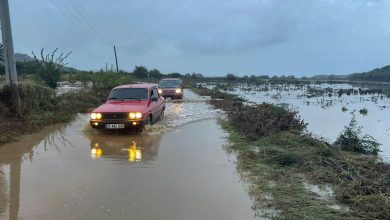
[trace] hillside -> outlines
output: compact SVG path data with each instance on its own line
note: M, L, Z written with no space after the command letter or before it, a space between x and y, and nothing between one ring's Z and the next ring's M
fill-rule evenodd
M15 53L15 58L16 62L21 62L32 61L33 59L32 57L26 54L20 53Z
M381 81L390 82L390 65L379 68L377 68L368 72L360 73L356 73L352 74L347 78L354 81Z
M339 80L344 81L342 80L359 81L364 81L385 82L390 82L390 65L379 68L377 68L373 70L367 72L359 73L355 73L347 75L316 75L312 77L310 77L310 79L315 80Z

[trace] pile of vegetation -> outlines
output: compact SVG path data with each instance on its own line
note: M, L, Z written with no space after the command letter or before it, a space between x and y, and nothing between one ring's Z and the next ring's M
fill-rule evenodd
M91 90L83 90L75 92L70 92L57 97L55 90L32 82L28 83L21 83L19 86L19 93L21 101L20 109L21 111L21 115L17 115L11 100L11 93L9 87L6 86L0 89L0 144L8 142L13 140L22 134L29 133L49 124L61 123L69 121L74 118L77 113L87 112L101 103L101 97L97 96L95 91Z
M382 162L377 155L379 146L376 141L361 134L361 131L353 121L340 135L336 143L331 144L312 137L304 131L305 125L296 112L291 111L283 107L267 104L247 106L234 103L241 102L237 97L204 88L199 88L194 90L202 95L207 95L213 98L211 102L215 107L223 109L227 114L227 120L222 122L223 127L230 133L228 150L235 151L238 155L237 166L244 179L251 183L250 192L255 202L254 208L262 215L276 219L390 219L390 165ZM311 186L318 186L323 189L331 186L332 191L323 194L313 190Z
M229 112L229 117L231 122L235 125L236 129L245 134L246 138L250 140L255 140L261 137L280 132L287 131L296 130L300 131L304 129L306 125L300 118L297 112L289 110L281 106L271 105L273 104L262 103L264 104L253 106L243 106L237 111Z

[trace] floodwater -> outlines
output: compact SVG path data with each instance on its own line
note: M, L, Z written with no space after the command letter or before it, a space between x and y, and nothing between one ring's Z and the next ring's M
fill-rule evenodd
M327 92L324 96L313 97L307 96L307 86L300 87L295 85L270 85L266 84L254 87L245 85L236 88L232 93L242 96L251 102L258 103L266 102L276 104L288 104L291 109L299 111L299 115L308 125L307 130L317 137L321 137L330 142L334 142L338 136L350 122L352 117L353 111L359 126L362 126L362 133L373 136L381 145L381 150L380 154L385 160L390 160L390 99L384 95L377 94L363 95L359 94L343 95L340 98L336 92L340 89L346 89L357 88L347 84L323 84L314 84L310 85L311 88L322 89L330 88L334 91L330 97ZM368 114L360 114L358 111L364 108L368 110ZM343 107L347 108L342 111Z
M187 98L180 102L168 102L166 116L164 120L148 129L142 134L104 133L94 131L86 126L88 115L80 115L73 123L49 127L41 132L23 137L20 141L0 147L0 219L154 219L165 220L200 219L255 219L254 212L251 208L252 202L247 193L245 184L241 182L240 177L236 172L234 161L235 155L228 155L223 148L226 141L226 135L214 118L219 113L209 107L205 102L190 91L186 91Z

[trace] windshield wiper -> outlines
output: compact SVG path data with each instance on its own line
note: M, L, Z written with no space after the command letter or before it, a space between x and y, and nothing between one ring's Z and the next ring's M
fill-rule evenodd
M129 100L134 100L141 101L141 99L139 98L134 98L131 97L127 98L123 98Z
M107 99L110 100L117 100L124 101L122 100L124 99L115 97L111 97Z

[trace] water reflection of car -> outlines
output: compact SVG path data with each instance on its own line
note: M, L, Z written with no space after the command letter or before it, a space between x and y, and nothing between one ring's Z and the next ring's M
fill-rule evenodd
M115 160L125 160L129 162L133 162L148 161L153 159L157 154L160 143L160 135L144 136L133 136L111 135L95 135L87 137L91 140L90 146L91 148L91 158L96 159L105 158Z
M183 83L181 79L175 78L166 78L164 79L163 79L159 82L158 89L159 94L165 98L169 97L173 99L182 99L183 97Z
M133 84L129 85L118 86L112 90L106 102L94 110L91 114L91 118L90 123L93 128L112 129L122 129L134 127L141 128L146 124L151 125L163 116L165 108L165 101L163 97L159 95L157 86L153 84Z

